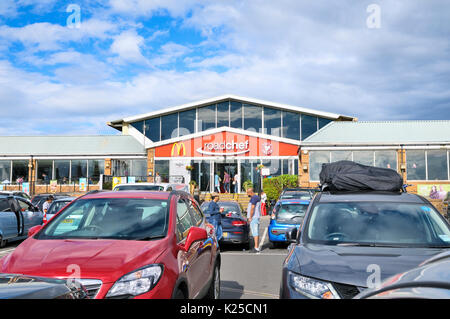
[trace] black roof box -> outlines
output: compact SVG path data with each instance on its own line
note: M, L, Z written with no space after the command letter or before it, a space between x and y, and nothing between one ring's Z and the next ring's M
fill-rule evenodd
M335 191L379 191L398 192L403 190L403 179L395 170L391 169L368 166L349 161L340 161L327 164L322 164L322 169L319 176L322 190Z

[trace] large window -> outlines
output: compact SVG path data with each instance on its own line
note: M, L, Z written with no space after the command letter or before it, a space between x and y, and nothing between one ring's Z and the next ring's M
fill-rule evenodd
M6 181L10 182L10 177L11 161L7 160L9 161L0 161L0 183L2 182L6 182Z
M302 114L301 117L301 139L304 140L311 135L317 131L317 117L304 114Z
M178 113L175 113L171 114L165 115L161 117L161 140L164 140L176 137L178 137Z
M227 101L228 102L224 102L217 104L217 127L221 127L226 126L224 127L229 127L229 102Z
M72 160L71 163L71 178L73 182L77 182L79 178L86 178L87 176L87 160Z
M243 123L242 104L243 103L231 101L233 102L230 102L230 126L234 128L241 129L243 128Z
M141 133L144 133L144 121L137 121L139 122L135 122L131 123L131 127L132 126L138 131Z
M264 110L264 127L265 131L264 133L275 136L281 136L281 111L279 110L265 107Z
M300 140L300 114L298 113L283 111L282 118L283 125L282 132L282 136L286 138L294 139L295 140Z
M153 142L157 142L161 140L160 137L160 117L156 117L156 118L149 119L145 121L145 136Z
M353 154L353 161L357 163L365 165L372 166L374 165L374 152L372 151L354 151Z
M104 174L104 160L89 160L88 163L88 173L90 181L90 182L94 183L98 183L100 178L100 174Z
M318 181L319 179L319 175L321 171L323 162L324 163L329 163L330 161L330 152L328 151L311 151L309 156L310 160L310 164L309 168L310 172L310 180L314 181Z
M146 177L147 171L147 160L145 159L140 159L138 160L132 160L132 163L131 176L140 177Z
M155 160L155 161L154 173L155 177L157 172L161 177L161 181L164 182L168 182L169 180L169 160Z
M257 132L261 132L262 130L262 107L248 104L244 104L244 129L247 130Z
M331 162L335 162L344 160L351 161L352 161L352 151L331 151Z
M53 177L53 171L52 173L53 167L53 161L51 160L38 160L37 163L37 180L38 182L42 182L45 184L49 184L50 181Z
M241 182L240 184L243 191L244 189L244 182L249 181L251 181L253 185L255 192L258 192L260 189L260 176L256 168L260 163L260 161L258 160L242 160L241 163Z
M427 164L428 180L448 180L447 155L447 150L427 150Z
M16 160L12 161L12 181L14 182L18 180L20 178L24 181L22 182L27 182L28 180L29 166L28 168L29 161L27 160Z
M198 129L199 131L203 131L211 129L216 128L216 104L199 108L198 109Z
M282 175L282 169L281 160L279 159L273 159L271 160L265 160L261 163L265 166L264 167L269 169L270 171L270 176L277 176Z
M182 136L191 134L195 133L195 127L196 111L194 108L193 110L189 110L185 111L179 113L179 136Z
M426 168L425 155L425 151L421 150L406 150L407 172L407 180L426 180Z
M60 183L64 184L69 183L70 175L70 160L55 160L54 163L55 177L58 181Z
M332 122L332 120L324 118L320 118L319 116L318 121L319 125L319 129L323 128L325 126L331 122Z
M388 168L396 170L397 170L397 152L393 150L392 151L386 150L387 151L382 150L384 151L375 151L375 167Z

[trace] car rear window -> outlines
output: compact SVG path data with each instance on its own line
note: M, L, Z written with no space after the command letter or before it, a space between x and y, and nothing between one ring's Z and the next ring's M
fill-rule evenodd
M114 191L137 190L156 191L163 191L164 189L164 187L159 185L121 185L123 186L118 186L114 188Z

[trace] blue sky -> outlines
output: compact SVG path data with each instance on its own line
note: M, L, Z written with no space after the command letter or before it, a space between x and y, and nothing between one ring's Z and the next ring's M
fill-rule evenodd
M0 0L0 107L3 113L0 135L117 134L115 130L106 126L107 121L229 93L353 116L363 120L450 119L450 2L433 0L338 1L260 0L245 1L229 0ZM73 4L79 7L80 26L72 29L68 20L75 11L66 11ZM374 4L379 11L370 10Z

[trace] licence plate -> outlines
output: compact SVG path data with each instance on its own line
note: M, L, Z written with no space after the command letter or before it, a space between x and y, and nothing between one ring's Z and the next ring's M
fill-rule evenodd
M226 232L224 232L223 235L223 237L226 237L224 238L228 237L228 233Z
M66 219L61 222L63 223L73 223L74 220L72 219Z

